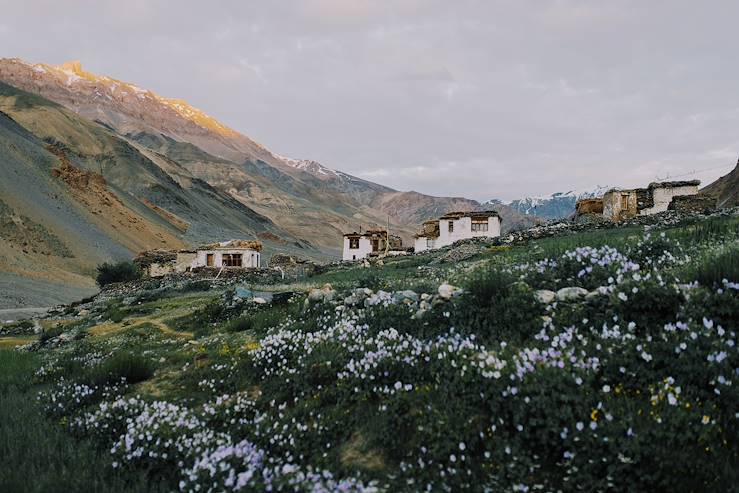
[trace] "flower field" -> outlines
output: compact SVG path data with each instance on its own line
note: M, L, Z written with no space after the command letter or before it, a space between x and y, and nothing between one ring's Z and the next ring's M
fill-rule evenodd
M142 473L182 492L261 491L390 491L731 491L739 482L739 351L736 346L739 323L739 218L730 215L718 218L543 239L506 249L494 248L460 264L433 264L431 255L392 259L382 266L343 268L306 281L312 286L287 286L295 294L264 304L237 298L233 292L168 293L131 300L105 300L63 326L52 342L27 346L41 356L34 377L40 407L48 420L74 440L96 447L106 458L109 474ZM119 323L108 320L111 310L121 314Z

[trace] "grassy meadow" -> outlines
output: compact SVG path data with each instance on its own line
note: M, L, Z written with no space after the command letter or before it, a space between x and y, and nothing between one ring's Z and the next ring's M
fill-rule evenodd
M439 252L385 259L382 266L343 265L297 283L249 288L279 293L268 303L237 297L232 289L170 289L96 301L42 321L40 335L31 322L0 327L0 458L0 491L369 491L373 492L424 491L733 491L739 483L739 353L736 346L739 323L739 217L729 215L650 226L607 229L533 240L524 245L483 247L478 255L458 263L439 262Z

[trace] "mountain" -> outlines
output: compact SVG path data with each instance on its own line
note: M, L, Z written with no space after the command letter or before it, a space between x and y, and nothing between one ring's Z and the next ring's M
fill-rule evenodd
M83 118L56 103L0 82L0 252L0 308L29 304L61 302L94 291L92 276L96 264L113 259L130 258L139 251L156 248L177 248L218 238L258 237L279 238L279 242L264 241L266 251L288 250L320 254L318 250L274 224L271 220L196 177L176 162L146 149L140 149L106 128Z
M290 159L273 152L179 99L166 98L132 84L86 72L78 61L60 65L30 64L18 59L1 59L0 64L0 80L55 101L84 117L104 125L140 148L147 148L178 163L193 175L273 221L293 235L304 239L330 254L339 252L341 233L364 226L385 224L390 213L391 228L406 239L410 239L421 221L447 211L451 205L468 211L481 206L477 201L423 195L412 192L400 192L326 167L314 161ZM500 206L506 228L530 224L512 210Z
M338 257L344 232L389 222L391 230L408 241L423 221L451 210L473 210L486 206L465 198L434 197L414 192L401 192L326 167L315 161L292 159L279 155L178 99L166 98L132 84L86 72L78 61L60 65L30 64L18 59L0 59L0 107L3 135L0 154L4 162L0 219L10 232L1 237L13 253L0 258L0 291L15 284L15 276L40 282L37 298L11 302L17 305L56 300L49 293L92 290L91 277L95 265L105 260L127 258L142 250L158 247L177 248L206 241L255 237L264 240L266 253L284 251L319 260ZM506 231L535 223L537 219L523 215L503 204L498 207ZM56 291L53 284L62 281L67 290ZM36 251L20 248L37 244Z
M506 205L523 215L528 216L534 216L546 219L561 219L571 216L575 211L575 205L578 200L585 198L601 197L610 187L598 186L593 189L575 191L571 191L563 193L559 192L545 197L531 197L505 202L494 199L485 203L492 205Z
M735 207L739 205L739 160L734 169L729 173L721 177L712 183L701 189L700 193L704 195L709 195L716 198L718 207Z

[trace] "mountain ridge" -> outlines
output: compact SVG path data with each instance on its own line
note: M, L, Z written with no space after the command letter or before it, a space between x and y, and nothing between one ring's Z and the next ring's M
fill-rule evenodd
M315 161L288 158L273 152L181 100L163 97L132 84L86 72L78 61L60 65L31 64L19 59L0 59L0 79L23 89L51 99L127 138L177 161L181 158L182 144L189 144L203 151L199 156L191 155L180 163L193 175L233 197L258 213L285 227L292 235L303 238L330 251L338 251L341 233L363 226L384 225L390 216L391 227L408 241L424 218L425 211L442 213L451 208L470 210L482 207L479 202L467 199L429 196L412 192L402 192L331 169ZM514 210L501 206L507 229L529 225L533 221ZM414 199L423 199L417 207Z

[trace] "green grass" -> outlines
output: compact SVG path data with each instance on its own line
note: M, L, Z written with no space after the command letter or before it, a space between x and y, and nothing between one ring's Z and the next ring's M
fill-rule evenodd
M36 402L36 390L32 385L32 376L38 365L38 358L34 355L6 350L0 350L0 454L3 463L0 469L0 491L7 493L122 492L158 492L170 489L146 477L143 472L117 472L111 468L108 456L85 441L76 440L68 434L62 426L45 418Z

